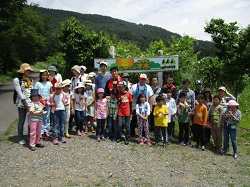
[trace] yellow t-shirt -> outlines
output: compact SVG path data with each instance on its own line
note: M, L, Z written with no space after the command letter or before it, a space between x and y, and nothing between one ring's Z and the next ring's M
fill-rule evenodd
M156 106L154 109L154 113L153 111L155 126L166 127L168 126L167 118L165 117L168 115L163 115L161 114L157 116L154 115L156 115L161 111L163 113L168 114L168 110L166 106L164 105L160 106L162 107Z

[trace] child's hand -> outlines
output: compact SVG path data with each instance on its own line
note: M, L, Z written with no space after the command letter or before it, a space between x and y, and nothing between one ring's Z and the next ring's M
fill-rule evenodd
M116 119L116 117L113 117L114 122Z
M72 108L71 112L74 116L75 112Z

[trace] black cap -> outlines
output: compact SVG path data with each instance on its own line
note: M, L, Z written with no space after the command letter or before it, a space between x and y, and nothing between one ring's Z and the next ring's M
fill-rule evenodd
M201 84L199 85L202 85L202 81L200 80L196 80L195 84L197 85Z
M94 68L96 67L92 68L92 71L98 71L98 68Z

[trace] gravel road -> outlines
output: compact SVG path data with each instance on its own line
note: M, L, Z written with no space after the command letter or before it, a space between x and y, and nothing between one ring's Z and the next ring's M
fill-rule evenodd
M0 142L0 161L1 165L0 170L0 186L54 186L136 186L174 186L178 187L185 186L250 186L250 157L246 155L239 155L239 159L235 160L232 156L232 149L229 155L221 156L209 150L203 151L195 148L182 146L174 142L166 147L168 148L141 146L137 143L131 143L125 146L123 142L115 143L108 140L101 142L96 142L95 137L92 133L85 137L78 137L75 135L64 144L60 143L57 147L48 140L42 140L45 147L33 152L27 146L22 146L17 143L17 138L14 131L6 140Z

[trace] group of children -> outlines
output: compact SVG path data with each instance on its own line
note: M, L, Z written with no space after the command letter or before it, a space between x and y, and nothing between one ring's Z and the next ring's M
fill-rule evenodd
M49 131L52 123L52 141L54 145L59 145L59 139L62 143L66 143L66 138L70 138L69 127L72 115L75 115L76 132L78 136L86 136L89 132L96 133L96 140L99 142L108 139L114 142L120 142L123 137L126 145L131 141L130 132L130 119L132 115L132 97L131 92L127 89L127 82L122 80L117 85L117 89L113 89L108 97L106 97L104 88L98 88L95 93L95 84L90 80L85 80L76 84L72 91L72 80L66 79L60 83L58 82L49 81L50 72L43 70L40 73L40 79L30 91L30 102L27 108L29 120L30 149L34 151L38 147L45 147L41 143L40 138L50 137ZM147 103L147 97L143 92L138 95L136 104L134 102L138 128L139 144L143 146L145 142L143 136L147 139L147 145L152 146L149 130L149 117L152 112L154 119L155 147L162 141L164 149L173 138L171 133L168 137L168 131L172 131L176 118L178 119L179 127L179 143L182 145L192 146L190 139L190 125L192 122L193 133L193 137L196 143L195 147L200 147L205 151L205 128L211 125L211 130L214 141L214 150L221 151L224 155L228 150L229 133L233 142L234 157L238 158L236 138L236 133L237 125L241 118L241 112L237 109L238 103L233 100L229 101L227 111L224 110L217 95L213 96L212 104L208 109L204 102L204 94L197 95L196 99L198 104L192 110L186 99L186 94L180 91L177 102L172 97L172 89L167 89L165 93L160 95L155 98L156 105L151 112L150 100ZM224 129L224 148L222 151L222 132ZM104 128L107 122L107 129ZM96 128L94 124L96 121Z

